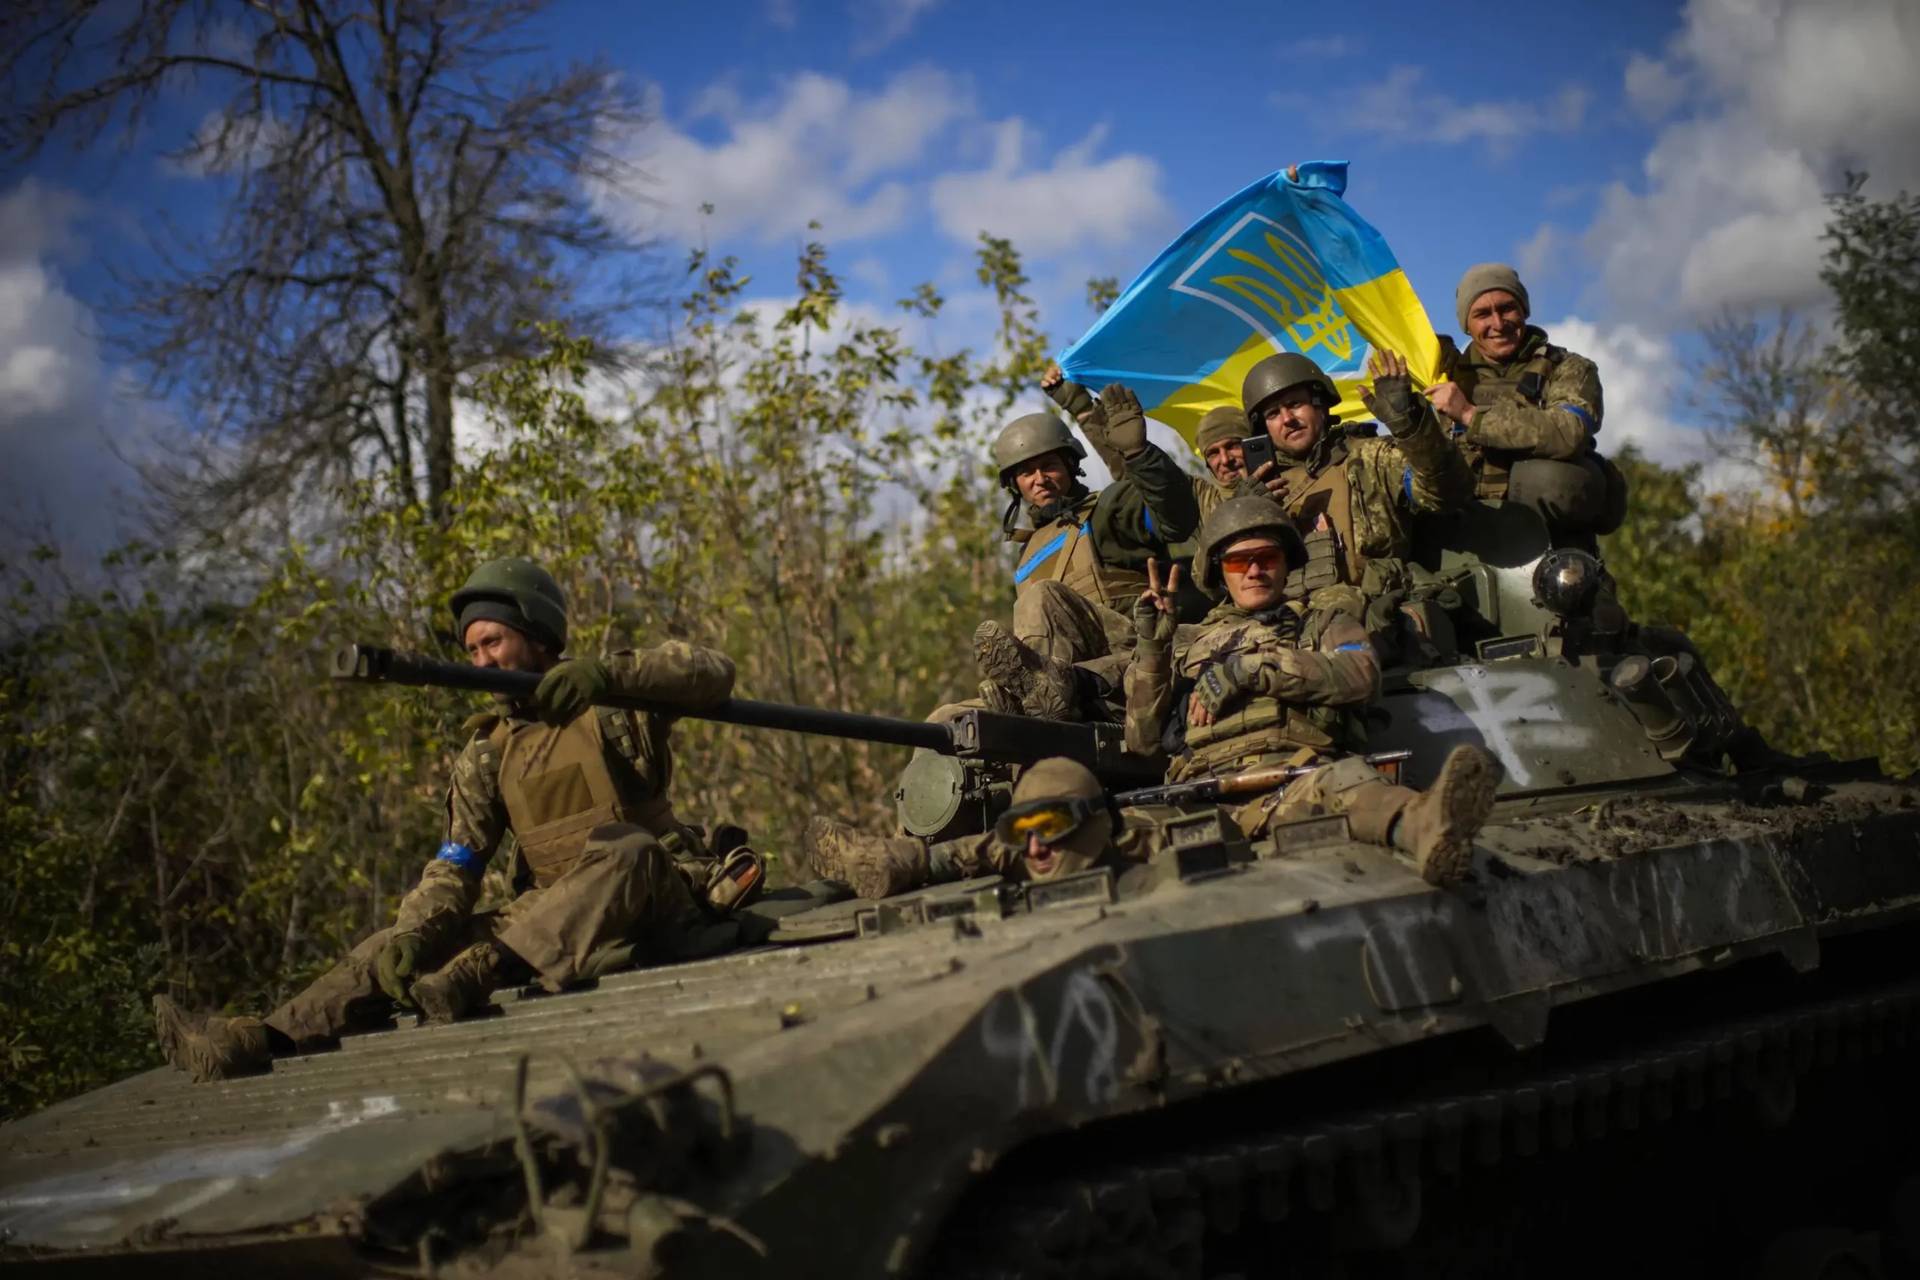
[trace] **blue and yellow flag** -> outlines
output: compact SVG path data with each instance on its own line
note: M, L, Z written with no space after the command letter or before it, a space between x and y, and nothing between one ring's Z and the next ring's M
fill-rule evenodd
M1238 407L1241 384L1250 366L1273 353L1295 351L1314 359L1343 392L1339 413L1351 421L1370 417L1357 398L1371 347L1389 348L1407 357L1416 386L1433 382L1439 359L1438 340L1421 303L1383 238L1345 203L1346 162L1315 162L1272 173L1238 192L1187 230L1129 285L1085 335L1057 358L1068 377L1096 390L1116 381L1132 387L1151 416L1191 439L1202 416L1222 403Z

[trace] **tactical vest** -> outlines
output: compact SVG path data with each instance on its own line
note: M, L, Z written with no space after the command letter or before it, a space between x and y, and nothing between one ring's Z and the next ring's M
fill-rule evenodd
M589 830L606 822L633 822L659 837L683 830L665 796L654 794L638 770L638 730L629 712L597 707L558 727L519 718L498 720L486 736L497 766L498 789L519 849L536 886L544 887L563 875L579 857Z
M1169 778L1175 781L1286 760L1304 764L1321 756L1359 749L1364 743L1364 728L1358 714L1350 709L1319 705L1298 705L1267 696L1255 696L1241 703L1233 713L1204 726L1187 726L1185 752L1174 759ZM1250 619L1244 627L1221 625L1202 634L1188 650L1181 663L1181 675L1197 680L1207 667L1240 652L1270 652L1284 649L1313 650L1336 614L1318 609L1304 614L1298 639L1290 644L1276 628ZM1174 714L1184 714L1184 707L1177 707Z
M1453 371L1453 379L1475 408L1487 408L1517 400L1538 409L1544 406L1545 384L1568 353L1565 349L1545 343L1527 361L1498 373L1489 366L1462 359ZM1463 450L1476 477L1476 497L1482 499L1505 499L1511 467L1529 455L1521 451L1487 448L1461 438L1457 442Z
M1109 565L1100 560L1090 522L1099 495L1090 493L1070 512L1031 532L1015 530L1009 534L1010 540L1025 542L1013 573L1017 593L1043 581L1059 581L1070 590L1091 601L1124 612L1147 585L1144 571Z
M1365 566L1353 518L1352 481L1347 466L1348 451L1344 437L1336 437L1337 426L1329 426L1325 446L1312 457L1288 467L1281 473L1286 482L1286 510L1309 543L1309 562L1290 576L1289 587L1304 596L1324 586L1340 583L1359 584ZM1329 527L1325 532L1317 529L1323 514ZM1325 546L1330 532L1332 547Z

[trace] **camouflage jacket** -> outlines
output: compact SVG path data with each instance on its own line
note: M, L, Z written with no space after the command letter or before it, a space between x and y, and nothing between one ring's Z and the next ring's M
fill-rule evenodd
M1256 616L1229 603L1218 605L1197 626L1179 629L1170 648L1136 647L1126 672L1125 746L1128 751L1144 754L1171 747L1174 759L1169 776L1177 780L1263 759L1298 755L1302 761L1358 748L1364 735L1354 711L1378 694L1380 666L1360 620L1343 609L1312 609L1296 601ZM1167 734L1171 719L1185 726L1185 697L1209 665L1239 656L1251 692L1213 724Z
M1197 508L1202 520L1216 508L1237 494L1236 486L1222 484L1209 474L1204 476L1193 476L1191 482Z
M478 896L484 870L514 825L509 796L526 794L560 809L580 808L585 818L591 781L573 776L598 768L619 798L610 817L639 823L660 836L672 831L687 836L666 802L674 768L669 738L672 716L589 707L565 727L544 726L516 704L470 721L471 736L454 763L446 801L447 821L441 850L424 868L418 884L401 902L395 928L432 936L469 914ZM732 691L735 665L725 654L677 641L646 649L616 652L606 659L617 692L675 707L698 709L724 701ZM502 746L520 735L542 738L541 747L551 748L566 735L587 740L588 768L558 779L508 766L513 774L503 782Z
M1452 379L1477 409L1471 425L1452 429L1474 472L1479 497L1504 498L1508 471L1514 463L1529 457L1575 460L1591 448L1603 415L1602 391L1596 365L1587 358L1550 344L1543 329L1529 325L1521 347L1511 361L1496 365L1472 343L1453 365Z
M1033 529L1009 529L1008 538L1023 544L1014 568L1015 589L1029 582L1059 578L1082 595L1121 609L1144 587L1147 559L1169 560L1169 545L1193 536L1201 516L1188 475L1159 447L1150 443L1126 459L1126 473L1098 493L1079 488L1070 509L1044 513L1022 503Z
M1436 414L1423 396L1411 395L1369 399L1369 405L1389 430L1388 437L1358 437L1331 425L1307 457L1293 462L1281 474L1286 484L1283 504L1308 540L1313 563L1295 593L1319 603L1318 591L1339 582L1371 596L1406 585L1405 561L1412 551L1412 524L1414 515L1463 509L1473 498L1473 478L1462 452L1451 446ZM1268 493L1263 484L1248 477L1235 490L1236 496ZM1331 554L1317 553L1330 540ZM1368 566L1382 561L1371 574Z

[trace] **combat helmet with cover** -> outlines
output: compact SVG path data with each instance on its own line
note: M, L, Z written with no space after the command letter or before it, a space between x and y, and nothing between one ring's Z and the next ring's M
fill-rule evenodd
M1252 366L1243 380L1241 399L1248 421L1256 433L1266 430L1262 409L1266 403L1286 390L1305 384L1312 384L1316 389L1315 402L1330 410L1339 404L1340 394L1334 382L1313 360L1299 353L1287 352L1266 357Z
M1014 488L1012 473L1022 463L1051 452L1065 452L1071 457L1075 475L1080 474L1079 462L1086 457L1086 450L1059 418L1050 413L1032 413L1016 418L1003 429L992 446L992 459L998 471L1001 484L1010 490Z
M1306 562L1306 548L1302 538L1283 508L1265 495L1249 495L1228 499L1205 517L1197 534L1194 560L1196 585L1211 598L1219 599L1226 589L1218 555L1239 538L1255 534L1270 536L1281 546L1290 568L1297 568Z
M1029 872L1037 879L1051 879L1085 869L1098 861L1114 837L1115 812L1099 779L1085 765L1062 756L1037 761L1023 772L1012 793L1010 805L995 821L996 834L1003 844L1024 851L1029 835L1036 835L1055 852L1053 864L1042 872L1029 863Z
M450 601L458 640L464 642L466 630L476 620L494 620L514 628L550 649L556 655L565 649L568 630L565 595L555 579L535 562L518 556L487 561L476 567Z

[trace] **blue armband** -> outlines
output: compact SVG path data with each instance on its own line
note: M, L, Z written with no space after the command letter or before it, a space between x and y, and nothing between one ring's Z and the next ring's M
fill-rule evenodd
M1553 406L1554 409L1564 411L1576 417L1585 427L1590 434L1597 430L1592 415L1585 409L1575 404L1569 403L1563 403Z
M1364 651L1370 648L1368 644L1360 642L1348 642L1336 646L1336 652L1347 652Z
M476 875L480 859L474 850L460 843L449 841L441 846L436 855L436 860L450 863L463 872Z

